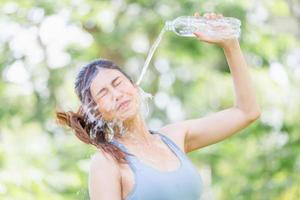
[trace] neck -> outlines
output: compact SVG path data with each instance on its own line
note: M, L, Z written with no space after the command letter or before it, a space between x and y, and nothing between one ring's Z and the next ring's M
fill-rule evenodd
M128 119L123 122L123 125L126 131L124 135L123 136L118 138L118 140L125 143L130 142L131 138L129 135L130 133L130 135L143 143L150 143L151 138L151 134L149 131L144 119L143 118L140 112L132 118Z

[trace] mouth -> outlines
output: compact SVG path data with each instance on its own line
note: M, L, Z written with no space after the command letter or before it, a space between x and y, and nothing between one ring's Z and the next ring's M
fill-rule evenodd
M127 106L128 106L128 105L130 102L130 100L129 100L122 102L118 107L117 109L119 110Z

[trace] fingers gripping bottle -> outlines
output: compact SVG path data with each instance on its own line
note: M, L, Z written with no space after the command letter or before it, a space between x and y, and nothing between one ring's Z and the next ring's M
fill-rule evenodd
M192 33L197 31L201 32L206 36L213 38L219 39L228 38L239 38L241 33L240 26L241 24L240 20L232 17L225 17L214 19L207 19L203 17L185 16L181 16L171 21L166 21L165 26L166 30L175 32L177 35L187 37L194 37L196 36Z

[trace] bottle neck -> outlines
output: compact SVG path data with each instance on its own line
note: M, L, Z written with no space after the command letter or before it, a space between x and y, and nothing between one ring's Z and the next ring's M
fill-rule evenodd
M165 24L165 28L164 26L165 30L170 31L174 30L173 29L173 21L166 21Z

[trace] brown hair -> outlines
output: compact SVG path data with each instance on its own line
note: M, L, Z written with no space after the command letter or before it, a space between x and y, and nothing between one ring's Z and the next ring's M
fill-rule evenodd
M98 59L93 61L81 68L76 78L75 83L75 91L78 97L82 104L81 105L76 113L72 111L62 112L64 111L56 111L56 118L58 124L64 125L70 127L74 132L77 137L83 142L87 144L91 144L95 146L99 149L108 153L114 157L118 162L123 162L127 163L125 156L126 152L123 151L118 147L111 143L106 141L105 136L107 132L105 128L105 122L100 128L98 123L92 122L88 120L88 114L83 105L87 102L92 105L96 105L96 104L92 97L90 90L90 84L101 68L114 69L119 71L126 76L131 83L133 84L132 80L121 68L111 61L106 59ZM95 137L91 137L92 134Z

